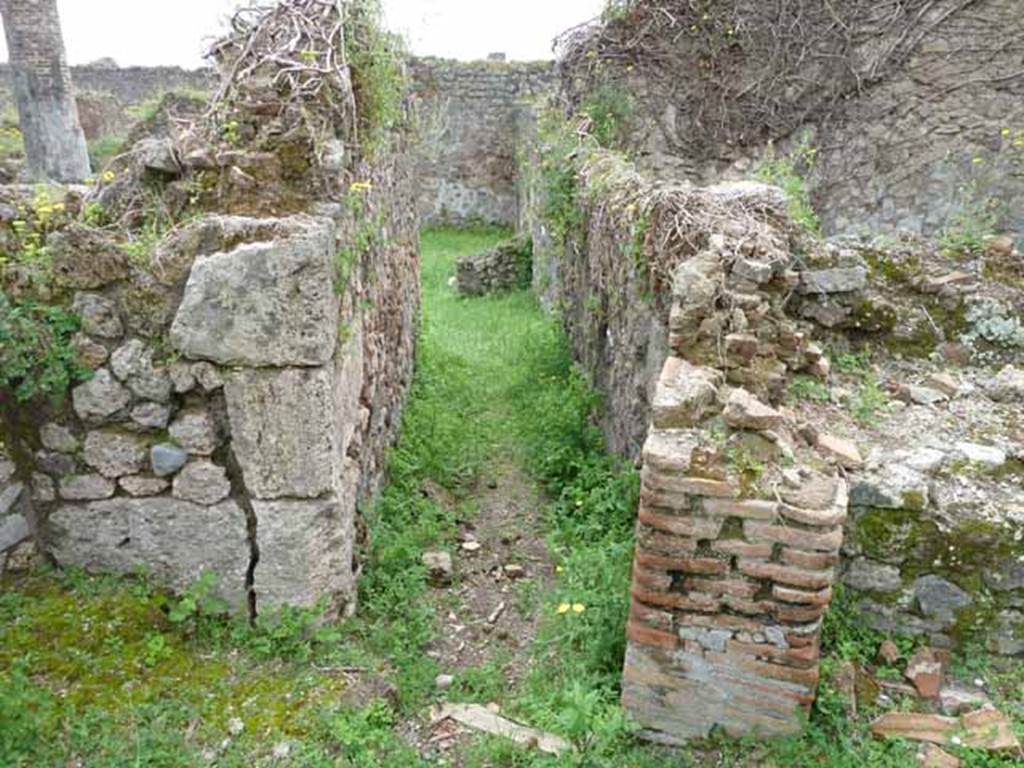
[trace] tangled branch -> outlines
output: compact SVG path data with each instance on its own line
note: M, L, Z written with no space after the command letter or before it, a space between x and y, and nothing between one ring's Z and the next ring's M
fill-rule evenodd
M231 20L231 32L212 46L207 54L221 72L221 83L211 100L210 115L215 116L239 113L275 122L274 130L287 131L298 125L303 126L318 149L330 138L356 138L356 108L346 52L345 34L347 3L340 0L283 0L271 5L257 3L238 10Z

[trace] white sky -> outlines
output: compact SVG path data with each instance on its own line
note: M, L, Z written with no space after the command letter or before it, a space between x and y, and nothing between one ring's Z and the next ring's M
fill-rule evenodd
M551 58L551 41L558 33L599 14L605 0L513 0L507 3L496 0L384 0L390 28L406 35L415 53L466 59L484 58L491 52L505 52L513 60ZM227 14L240 0L57 0L70 63L83 64L104 57L112 57L121 65L178 65L190 68L201 66L204 42L216 36ZM6 60L6 45L0 39L0 60Z

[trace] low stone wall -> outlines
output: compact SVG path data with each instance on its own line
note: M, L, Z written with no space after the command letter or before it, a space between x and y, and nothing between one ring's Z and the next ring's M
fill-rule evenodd
M353 247L356 225L347 215L266 219L211 215L176 231L158 245L151 274L120 262L102 280L86 272L104 253L81 251L82 273L69 276L83 328L74 343L94 373L71 391L71 402L15 437L16 476L31 490L31 509L25 514L42 548L58 565L125 574L142 569L173 590L185 590L206 570L217 574L219 594L238 610L271 611L284 605L313 607L324 601L334 614L355 609L357 503L375 490L382 474L383 454L397 430L404 395L410 383L418 303L415 219L406 191L407 173L396 166L374 175L374 211L392 226L392 240L363 254L343 285L336 278L337 252ZM74 225L62 234L68 242L87 243L87 229Z
M517 131L519 113L528 107L528 101L553 89L555 74L553 62L463 62L432 58L414 58L409 62L421 128L421 142L418 173L420 213L425 222L458 224L476 221L514 225L517 217L517 153L520 147Z
M475 296L527 288L531 283L531 263L532 247L529 240L520 238L500 245L487 253L458 259L456 266L456 276L458 289L461 294L468 296Z

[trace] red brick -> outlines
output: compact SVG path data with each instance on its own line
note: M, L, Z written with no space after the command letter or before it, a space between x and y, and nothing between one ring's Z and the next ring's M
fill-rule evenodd
M840 526L829 532L815 532L793 527L746 520L744 524L744 532L747 539L753 542L770 543L781 543L801 550L812 551L838 552L843 540L843 531Z
M681 516L661 514L652 510L645 504L641 504L638 516L640 522L653 528L665 532L684 537L691 537L695 539L715 539L719 535L722 525L722 521L686 516Z
M805 668L809 665L816 664L819 658L818 648L814 644L801 648L779 648L772 644L742 643L738 641L729 641L726 646L727 652L784 662Z
M774 585L772 591L773 597L777 600L787 603L792 603L806 605L822 606L827 605L831 602L833 592L831 586L821 590L811 592L783 587L779 585Z
M672 497L685 496L699 496L733 498L739 495L739 488L737 484L728 481L696 477L689 477L657 472L649 467L645 467L642 473L642 483L644 488L655 492L668 494Z
M721 599L723 605L733 610L746 615L754 615L771 614L775 608L775 604L770 601L753 601L729 595L723 595Z
M755 559L759 558L768 559L774 554L774 544L753 544L737 539L711 541L711 549L715 552L729 555Z
M743 655L730 653L706 652L706 660L720 664L725 668L732 666L743 671L771 680L777 680L807 687L811 690L815 689L820 679L820 671L817 665L807 669L802 669L769 662L759 661Z
M635 601L631 601L630 610L630 617L634 621L652 628L668 632L672 632L674 628L674 621L673 616L670 612L657 610L647 607Z
M682 614L676 620L676 625L681 627L685 626L728 629L739 631L756 632L763 630L763 623L752 619L724 613L710 615L704 614Z
M827 606L820 606L804 607L776 604L774 612L775 617L780 621L789 622L811 622L815 621L823 616Z
M711 558L679 558L654 555L638 551L636 555L636 562L645 568L708 575L724 575L730 570L729 563L722 560Z
M697 540L683 537L678 535L657 530L640 522L637 527L637 546L644 551L662 555L672 556L682 554L693 554L696 550L698 544Z
M641 587L634 585L631 591L632 596L641 603L651 606L696 612L713 612L719 610L720 604L718 600L699 600L679 594L671 593L662 593L646 590Z
M679 646L679 638L674 634L651 628L635 622L630 622L627 627L627 635L630 640L640 645L658 647L673 650Z
M787 564L814 570L823 570L834 567L838 561L838 554L819 552L807 552L795 549L784 547L780 554L781 561Z
M716 580L700 578L687 578L684 582L685 589L716 595L730 595L742 598L753 598L760 589L760 584L740 579L728 579Z
M785 637L789 646L795 648L801 648L816 644L820 637L820 632L813 635L803 635L795 633L786 633Z
M732 500L715 498L703 499L702 505L704 512L709 515L719 517L733 517L766 521L773 521L777 519L779 506L776 502L761 500Z
M741 573L756 578L768 579L785 584L810 589L818 589L830 586L834 578L832 571L813 571L800 569L776 563L766 563L761 561L740 559L738 563L738 569Z
M847 517L847 508L843 506L834 506L825 510L807 510L785 504L781 504L780 508L782 516L787 519L803 524L821 527L832 527L844 523Z
M633 579L634 583L646 589L651 589L661 591L667 591L671 588L673 580L669 574L663 571L653 571L635 564L633 572Z

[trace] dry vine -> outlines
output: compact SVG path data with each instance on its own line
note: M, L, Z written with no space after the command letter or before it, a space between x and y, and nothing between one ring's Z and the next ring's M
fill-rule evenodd
M827 121L852 96L882 81L902 66L934 30L955 21L977 25L984 23L979 0L686 0L616 0L600 19L565 32L557 44L569 109L578 109L597 85L613 81L631 93L642 84L642 98L673 105L679 113L669 137L677 156L702 160L711 159L725 146L750 146L787 135L804 124ZM991 29L992 45L1015 45L1011 39L1000 42L1000 29ZM1024 77L1024 72L1009 74L1006 79ZM956 50L946 54L955 62Z
M322 152L327 141L337 138L356 140L356 107L346 53L345 29L348 4L339 0L283 0L271 5L257 3L238 10L231 19L231 33L212 46L207 56L215 62L222 75L221 83L211 101L209 123L223 125L223 117L236 113L261 117L274 122L273 131L289 131L300 127L306 131L316 152Z

